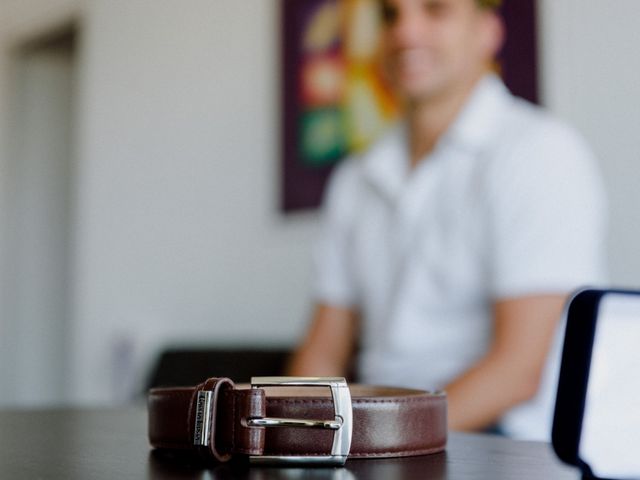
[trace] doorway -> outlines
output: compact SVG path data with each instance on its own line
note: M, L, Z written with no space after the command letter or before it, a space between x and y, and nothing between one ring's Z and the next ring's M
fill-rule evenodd
M9 149L3 182L5 211L3 218L3 250L4 260L3 297L0 303L3 330L0 357L0 405L40 406L66 403L69 380L67 376L70 341L70 313L72 264L75 131L74 117L77 70L77 36L75 27L65 28L22 45L14 50L11 61Z

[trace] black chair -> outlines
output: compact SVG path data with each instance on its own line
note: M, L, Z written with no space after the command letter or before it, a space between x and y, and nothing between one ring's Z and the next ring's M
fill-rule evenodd
M146 387L193 386L210 377L227 377L238 383L244 383L249 382L252 376L265 376L284 375L286 363L291 353L290 349L285 348L251 347L244 346L239 348L225 347L195 348L174 348L168 349L161 353L151 372Z

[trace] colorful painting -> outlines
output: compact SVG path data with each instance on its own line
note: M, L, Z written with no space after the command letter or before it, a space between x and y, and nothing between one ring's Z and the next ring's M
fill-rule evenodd
M397 108L389 89L385 84L378 62L378 13L377 0L282 0L283 32L283 163L282 206L285 211L316 207L321 201L324 186L334 165L348 154L365 148L396 118ZM504 13L510 36L500 61L500 69L508 86L517 93L536 101L535 54L535 20L533 0L520 0L507 3ZM516 27L510 29L510 23L519 23ZM518 50L509 50L514 44Z

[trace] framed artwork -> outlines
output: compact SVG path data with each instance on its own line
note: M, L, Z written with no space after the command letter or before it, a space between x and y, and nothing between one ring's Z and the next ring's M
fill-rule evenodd
M281 207L286 212L317 207L321 201L325 184L334 166L344 157L367 147L397 117L397 106L380 70L378 58L378 0L281 0L282 16L282 157ZM499 58L498 69L512 92L534 102L538 101L537 84L536 14L535 0L506 1L502 11L507 28L507 40Z

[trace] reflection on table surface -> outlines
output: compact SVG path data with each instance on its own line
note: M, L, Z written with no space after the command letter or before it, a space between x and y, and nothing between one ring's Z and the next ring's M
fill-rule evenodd
M198 456L151 450L148 444L146 411L144 407L111 410L93 410L71 409L35 411L0 411L0 478L33 478L73 480L77 479L112 480L116 478L173 480L206 479L294 480L301 479L344 480L367 479L429 479L433 480L468 479L567 480L580 478L577 473L559 463L548 444L536 442L520 442L496 436L454 433L450 435L446 452L423 456L383 459L349 459L344 468L304 468L250 467L247 462L240 461L219 465L205 464Z
M196 459L183 455L177 455L167 452L151 451L149 455L149 479L199 478L220 480L229 479L264 480L297 480L301 479L318 480L394 479L410 478L447 479L447 454L443 453L426 456L386 459L349 460L344 468L326 468L252 467L246 462L236 462L219 465L204 465Z

